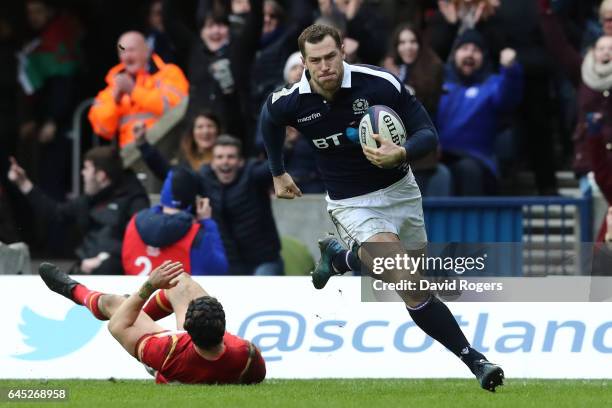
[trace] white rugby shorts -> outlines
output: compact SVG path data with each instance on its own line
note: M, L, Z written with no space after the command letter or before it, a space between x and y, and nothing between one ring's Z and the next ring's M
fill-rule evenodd
M328 212L341 238L351 250L354 243L360 245L376 234L386 232L398 235L407 250L415 250L425 248L427 241L423 211L421 194L412 172L410 170L405 177L386 188L362 195L339 200L333 200L326 196Z

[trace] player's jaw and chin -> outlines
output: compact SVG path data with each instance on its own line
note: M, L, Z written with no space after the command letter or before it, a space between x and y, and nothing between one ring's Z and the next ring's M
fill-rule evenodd
M342 75L342 71L339 73L333 73L327 74L323 76L319 76L316 82L317 82L318 87L326 91L333 91L339 88L340 86Z
M343 59L340 57L338 65L328 72L324 73L317 72L313 69L308 71L311 73L311 79L315 84L315 91L317 87L318 88L324 91L329 93L333 93L340 88L344 72L344 68L342 63Z

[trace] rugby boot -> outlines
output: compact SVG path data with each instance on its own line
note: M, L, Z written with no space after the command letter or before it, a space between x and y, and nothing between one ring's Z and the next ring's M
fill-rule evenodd
M72 297L72 291L78 282L70 278L68 274L62 271L55 265L50 263L44 262L39 267L39 274L49 289L67 298L72 301L75 301Z
M332 263L334 256L344 250L343 246L340 243L334 236L329 236L319 240L318 243L321 253L321 257L312 274L312 283L316 289L323 289L332 275L340 275L344 273L336 271Z
M496 387L503 385L504 375L503 369L499 366L484 359L480 359L472 362L472 371L483 389L493 392L495 392Z

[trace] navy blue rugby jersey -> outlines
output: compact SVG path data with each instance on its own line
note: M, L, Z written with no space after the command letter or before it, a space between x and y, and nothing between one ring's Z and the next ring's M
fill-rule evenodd
M312 91L308 80L309 76L306 70L299 82L272 93L262 108L260 123L272 174L276 176L284 173L282 150L286 126L293 126L308 139L316 153L317 163L330 198L337 200L361 195L387 187L404 177L408 166L392 169L382 169L375 166L366 159L360 144L349 139L346 132L354 132L361 118L369 106L384 105L391 107L402 118L408 137L405 146L408 153L408 162L420 158L437 147L437 135L434 126L422 105L394 75L378 67L362 65L352 65L344 62L344 72L341 85L331 101L327 101L319 94Z

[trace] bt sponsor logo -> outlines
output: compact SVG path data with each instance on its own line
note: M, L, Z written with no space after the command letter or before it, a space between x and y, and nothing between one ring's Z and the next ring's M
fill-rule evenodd
M288 353L299 351L317 353L333 353L349 347L358 352L367 353L380 353L393 350L405 353L418 353L427 351L434 343L433 339L426 335L411 321L400 322L385 320L349 321L343 320L325 320L309 321L300 313L284 310L270 310L255 313L246 318L239 328L238 335L250 340L260 348L267 362L280 361ZM612 353L612 321L603 322L595 327L588 327L583 321L575 320L558 321L552 320L536 323L521 320L505 321L499 322L490 318L489 313L482 313L467 321L462 315L455 316L460 326L464 328L473 328L474 334L470 341L475 348L483 352L494 351L499 353L530 352L567 352L578 353L591 347L596 352L608 354Z

